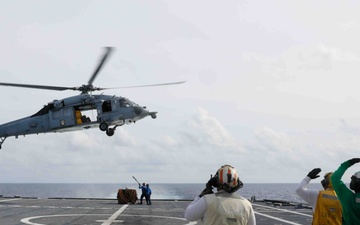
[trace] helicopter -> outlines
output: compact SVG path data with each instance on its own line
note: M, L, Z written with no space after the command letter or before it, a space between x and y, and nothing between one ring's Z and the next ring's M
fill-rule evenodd
M94 94L91 92L109 89L144 87L168 85L174 85L183 83L186 81L145 85L108 88L93 87L93 83L107 59L113 50L113 47L106 47L103 55L98 65L87 83L77 87L70 87L7 83L0 83L1 86L7 86L62 91L66 90L81 91L80 95L68 97L61 100L54 100L45 105L37 112L33 115L0 125L0 149L6 138L13 136L17 139L19 135L24 135L44 133L58 133L82 130L86 130L92 128L98 128L109 136L113 136L117 127L127 124L131 124L148 116L154 119L157 117L157 112L152 112L147 110L146 106L141 106L125 97L112 95ZM93 122L85 113L91 111L97 114Z

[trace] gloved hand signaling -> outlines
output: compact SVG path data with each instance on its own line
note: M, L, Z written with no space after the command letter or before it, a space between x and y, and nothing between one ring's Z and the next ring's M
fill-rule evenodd
M209 187L207 186L212 187L217 187L218 185L217 177L215 176L213 177L211 177L207 183L206 186Z
M311 179L315 179L319 177L319 175L318 175L321 171L321 169L319 168L314 168L313 170L309 172L307 176L311 178Z
M213 187L217 187L218 186L217 183L217 177L211 177L207 183L206 184L206 188L201 192L202 193L198 196L201 197L207 194L211 194L215 192L212 191Z

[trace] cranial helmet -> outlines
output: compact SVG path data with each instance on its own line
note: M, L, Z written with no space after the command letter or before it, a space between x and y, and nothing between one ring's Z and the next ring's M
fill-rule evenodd
M223 166L219 168L215 176L215 177L217 181L217 186L223 189L227 192L230 193L234 192L243 187L243 183L241 182L235 169L235 168L230 165L223 165Z
M356 193L360 192L360 171L358 172L357 172L351 177L350 188L350 189L355 191L355 193Z

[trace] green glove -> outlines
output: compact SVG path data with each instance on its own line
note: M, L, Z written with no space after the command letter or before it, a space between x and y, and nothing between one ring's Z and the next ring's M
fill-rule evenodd
M307 176L311 178L311 179L315 179L319 177L319 175L318 175L321 171L321 169L319 168L314 168L313 170L309 172Z

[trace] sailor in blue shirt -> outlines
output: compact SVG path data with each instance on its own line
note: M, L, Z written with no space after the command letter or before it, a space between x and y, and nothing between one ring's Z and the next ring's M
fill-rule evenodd
M144 182L141 187L141 185L139 185L139 189L143 190L142 191L142 193L140 199L140 203L141 205L144 197L146 198L147 192L147 188Z
M150 184L146 184L147 191L146 196L145 195L147 205L151 205L151 198L150 200L151 196L151 192L152 193L150 188L149 185Z

